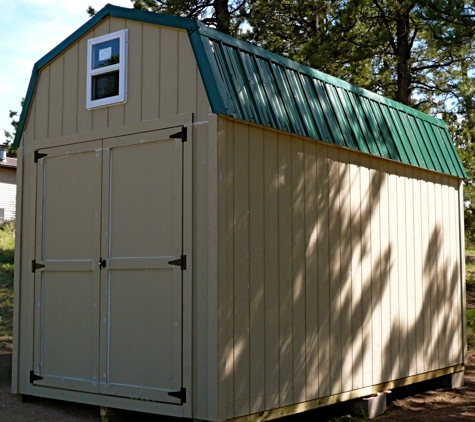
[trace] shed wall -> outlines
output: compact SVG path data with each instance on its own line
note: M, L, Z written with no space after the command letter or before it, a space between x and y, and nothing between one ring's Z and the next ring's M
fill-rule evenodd
M16 291L23 302L16 309L17 315L22 314L15 350L19 353L18 391L28 394L29 384L25 382L32 365L32 316L33 302L31 262L34 257L35 197L36 169L33 159L34 149L93 140L151 129L155 120L158 129L169 122L178 122L181 118L173 119L175 115L183 115L183 121L192 113L193 124L189 138L192 143L193 155L184 165L193 169L193 204L187 204L186 212L193 217L193 227L185 227L187 237L192 230L194 253L189 260L194 279L203 282L195 282L189 292L185 292L184 303L192 303L192 319L182 322L196 334L193 338L184 338L183 349L193 351L193 363L185 362L184 377L193 378L192 396L187 401L192 403L193 413L185 416L208 420L216 419L217 379L217 361L216 300L212 301L216 293L216 210L209 198L215 202L216 182L216 116L211 114L209 102L186 31L113 18L107 18L52 62L41 70L27 121L21 146L24 162L22 236L17 243L22 262L21 274L16 272ZM129 28L128 102L124 104L88 111L86 107L86 49L87 39L123 29Z
M185 31L116 18L107 18L57 58L41 70L36 90L27 122L28 138L38 140L111 127L196 111L199 99L197 85L202 83L194 57L188 35ZM128 98L127 103L88 111L85 106L86 102L87 60L87 39L129 28L128 69ZM206 109L208 114L209 104Z
M10 169L0 169L0 208L4 208L4 219L7 220L15 219L16 205L16 170Z
M447 367L464 362L461 234L463 230L460 209L460 181L454 178L322 143L221 118L219 144L219 300L220 364L220 378L226 385L221 398L222 416L232 418L328 396Z

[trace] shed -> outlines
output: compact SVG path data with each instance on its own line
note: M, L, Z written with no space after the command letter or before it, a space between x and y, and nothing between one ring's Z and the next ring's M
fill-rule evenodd
M371 394L407 384L464 371L466 343L465 338L464 245L462 181L466 175L443 121L206 27L197 21L108 5L35 64L15 140L19 158L19 196L16 253L13 393L210 421L265 420Z
M16 181L17 159L8 157L7 158L5 150L0 150L0 224L7 221L15 219L16 201Z

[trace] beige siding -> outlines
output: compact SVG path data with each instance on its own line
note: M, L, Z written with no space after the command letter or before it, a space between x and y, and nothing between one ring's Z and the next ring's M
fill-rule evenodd
M38 140L85 132L190 112L197 112L197 84L202 82L197 80L197 67L187 33L179 30L109 17L96 27L52 62L41 70L30 114L35 112L35 119L30 118L28 130L34 131L34 139ZM124 29L128 29L129 46L128 51L128 99L126 103L92 110L86 110L87 50L87 39ZM208 114L209 104L203 109Z
M16 207L16 170L8 169L0 169L0 208L4 208L4 216L5 220L15 219Z
M221 371L227 419L340 393L463 363L461 276L459 185L456 179L339 148L225 119L221 125L226 134L219 138L219 206L225 209L226 217L219 220L221 297L226 301L226 315L219 322L220 332L227 332L221 351L226 362Z

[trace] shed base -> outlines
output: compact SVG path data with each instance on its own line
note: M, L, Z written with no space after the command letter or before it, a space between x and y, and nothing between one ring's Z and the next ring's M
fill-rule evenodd
M356 400L351 404L351 414L355 416L362 416L370 418L373 418L382 414L386 411L387 404L386 395L391 391L385 391L387 392L378 393L375 395Z

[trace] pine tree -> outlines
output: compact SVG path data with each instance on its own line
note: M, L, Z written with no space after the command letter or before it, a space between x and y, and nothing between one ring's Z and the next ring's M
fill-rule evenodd
M18 124L19 113L15 111L9 110L9 118L13 120L11 120L11 124L13 128L13 132L4 129L5 141L1 146L7 150L7 156L15 158L17 157L17 152L12 147L16 132ZM21 107L23 107L24 101L24 97L21 102Z
M227 34L238 35L240 26L245 16L246 0L147 0L132 0L136 9L144 10L175 15L200 20L207 25Z
M442 77L443 72L459 67L474 55L467 47L473 40L475 22L469 2L462 0L426 0L422 1L392 0L318 0L302 1L252 0L250 4L249 23L252 29L248 35L248 39L271 50L389 97L408 105L431 111L441 105L436 103L440 96L444 97L451 83Z

